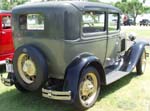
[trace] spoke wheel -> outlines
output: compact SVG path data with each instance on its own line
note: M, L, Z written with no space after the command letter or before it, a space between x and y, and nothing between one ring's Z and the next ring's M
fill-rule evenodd
M80 90L79 88L80 92L79 93L80 99L82 103L82 104L87 105L91 103L96 96L97 91L98 87L98 81L94 73L88 73L84 78L80 85Z
M141 57L140 58L136 66L137 74L138 75L140 75L144 73L146 68L146 54L145 50L144 50Z
M14 56L13 63L14 75L16 79L17 82L15 83L19 84L19 87L21 87L27 90L28 91L36 91L42 88L46 82L48 78L48 65L46 61L46 59L43 55L41 51L37 48L33 46L29 45L25 45L20 47L15 51Z
M36 77L36 68L35 64L32 60L31 57L26 54L21 54L18 59L18 70L21 77L24 81L25 82L29 84L33 83L35 81Z
M142 55L141 59L141 63L142 65L141 66L143 74L145 72L146 64L146 54L145 51Z
M75 98L74 105L81 110L84 110L89 108L93 106L95 103L98 97L100 90L100 77L98 72L94 67L90 66L86 68L82 71L80 79L78 85L78 90Z

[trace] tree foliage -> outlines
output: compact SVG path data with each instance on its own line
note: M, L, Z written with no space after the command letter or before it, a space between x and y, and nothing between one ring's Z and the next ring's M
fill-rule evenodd
M10 2L9 2L5 0L1 0L1 4L0 9L6 10L10 10L14 7L16 6L24 3L28 1L26 0L10 0Z
M94 2L101 2L98 0L89 0L87 1Z
M137 16L145 12L145 6L144 8L143 3L139 2L139 0L132 0L128 2L117 2L116 1L115 6L121 9L123 13L127 14L133 17L134 19L134 23L136 23L136 20Z

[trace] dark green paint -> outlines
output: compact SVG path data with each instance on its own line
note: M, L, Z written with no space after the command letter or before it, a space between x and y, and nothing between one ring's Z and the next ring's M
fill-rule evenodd
M119 44L117 50L115 45L116 41L120 42L120 37L119 39L120 32L119 30L112 33L108 33L107 28L108 30L107 21L108 23L107 16L106 17L106 31L102 33L91 35L83 35L81 30L82 14L83 12L88 10L93 11L102 11L106 13L113 12L120 14L121 12L120 10L112 6L104 4L99 3L83 2L47 2L45 3L26 4L17 7L13 9L12 14L13 12L13 34L15 46L16 49L21 46L25 44L31 44L37 47L42 51L45 56L48 63L50 72L50 76L56 78L63 79L64 77L67 66L71 63L74 58L83 53L90 53L99 58L102 63L104 67L108 65L106 61L105 62L106 57L111 58L115 58L118 50L120 50ZM45 30L43 31L37 31L21 30L19 27L19 16L25 14L40 14L44 15L45 19ZM84 36L89 36L88 38ZM91 38L89 37L92 36Z

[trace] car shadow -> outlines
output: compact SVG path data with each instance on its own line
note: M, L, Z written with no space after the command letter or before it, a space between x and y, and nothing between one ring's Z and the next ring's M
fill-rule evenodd
M41 95L41 92L29 93L22 93L16 90L16 89L12 89L8 91L1 94L0 95L0 107L1 111L10 111L8 110L15 111L77 111L71 104L67 104L63 102L59 101L52 100L45 98L44 99ZM99 95L98 100L99 102L101 98L103 98L108 95L114 92L120 88L128 84L132 79L132 78L136 77L136 76L135 72L132 72L131 74L111 84L107 86L102 87L102 90L100 96Z
M112 93L126 85L130 83L130 82L133 78L137 77L136 72L131 72L130 74L122 78L117 81L116 81L113 83L107 86L102 86L100 94L98 98L98 102L101 98L103 98L108 95Z
M29 93L22 93L16 90L17 89L12 89L12 90L5 92L1 94L0 95L0 111L75 111L73 107L72 106L72 105L64 103L64 102L52 100L45 98L44 99L41 95L41 92Z

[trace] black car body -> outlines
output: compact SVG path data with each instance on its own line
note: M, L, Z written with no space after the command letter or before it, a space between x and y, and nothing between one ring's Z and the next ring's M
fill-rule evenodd
M140 21L140 26L143 26L141 25L146 26L150 25L150 20L146 19L144 19Z

